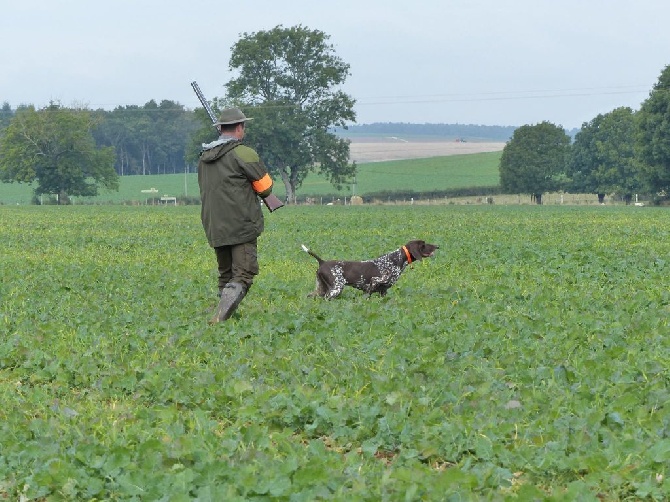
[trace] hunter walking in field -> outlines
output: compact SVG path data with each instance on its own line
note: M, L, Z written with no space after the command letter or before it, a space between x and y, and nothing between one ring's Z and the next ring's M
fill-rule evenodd
M222 111L218 121L214 123L220 135L219 139L203 146L198 165L198 180L202 204L201 217L204 230L210 245L214 248L218 266L218 284L220 299L216 312L210 322L214 323L226 320L231 316L249 290L259 270L257 258L257 239L264 230L264 219L258 197L264 198L271 194L273 182L256 151L241 143L245 135L246 122L250 120L237 108L230 108Z

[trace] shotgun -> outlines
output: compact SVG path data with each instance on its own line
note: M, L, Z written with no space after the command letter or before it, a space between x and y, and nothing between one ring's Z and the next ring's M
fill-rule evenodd
M205 98L196 81L192 81L191 85L198 98L213 124L217 123L217 119L209 103ZM270 212L272 212L279 208L283 207L283 203L273 194L271 194L266 197L261 199Z

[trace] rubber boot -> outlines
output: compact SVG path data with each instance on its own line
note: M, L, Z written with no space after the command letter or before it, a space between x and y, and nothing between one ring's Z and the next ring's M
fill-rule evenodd
M209 323L216 323L227 320L234 312L246 294L247 291L243 284L232 282L226 285L221 291L220 300L215 312L214 316L210 319Z

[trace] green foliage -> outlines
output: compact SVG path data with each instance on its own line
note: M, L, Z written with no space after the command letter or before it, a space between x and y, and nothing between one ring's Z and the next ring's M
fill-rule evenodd
M560 188L562 176L565 172L570 148L570 138L561 127L545 121L535 125L525 125L515 130L511 140L507 144L503 150L500 162L500 177L502 189L511 193L522 193L534 195L540 205L542 193L550 191L554 191Z
M521 206L287 207L267 217L267 232L259 239L260 276L233 319L218 326L207 325L208 311L216 302L215 259L203 236L197 207L0 207L0 238L3 243L0 320L0 497L15 500L270 500L668 500L667 466L670 459L668 293L670 225L662 209L623 207L574 208ZM370 259L417 237L442 245L436 256L408 268L386 297L367 297L349 288L337 300L326 302L306 297L313 287L316 262L298 249L303 242L327 258Z
M244 34L233 47L229 67L239 75L226 83L228 98L245 103L254 119L248 130L248 141L255 146L271 172L284 182L289 199L293 200L295 192L310 171L317 170L338 187L355 173L355 165L350 165L348 141L334 134L333 128L355 121L354 100L339 89L349 74L349 66L336 56L326 34L318 30L310 30L302 26L287 28L278 26L270 30Z
M0 139L4 132L4 130L9 124L14 114L14 112L11 108L8 102L3 102L0 108Z
M99 184L110 190L118 187L118 178L113 168L114 152L113 148L97 148L91 132L96 125L89 111L84 109L66 109L54 103L40 111L29 107L17 111L0 142L0 178L3 182L36 183L34 190L36 195L53 193L65 198L69 195L82 196L97 196Z
M638 130L637 143L640 157L644 165L643 174L652 191L670 193L670 64L664 69L649 96L643 103L638 114Z
M590 122L583 125L575 140L571 150L571 156L566 175L571 179L567 189L572 192L606 194L618 193L630 200L633 194L641 190L642 186L639 175L639 168L636 161L634 149L635 139L635 116L630 108L622 107L605 114L600 114Z
M184 109L183 105L169 100L163 100L159 103L151 99L142 106L132 105L120 106L111 111L96 110L95 114L99 117L100 124L95 133L97 144L114 147L116 154L115 169L119 175L140 174L181 173L196 168L192 158L187 159L187 150L191 143L191 136L194 135L199 125L195 113ZM190 160L190 166L184 164ZM210 133L213 132L210 122Z

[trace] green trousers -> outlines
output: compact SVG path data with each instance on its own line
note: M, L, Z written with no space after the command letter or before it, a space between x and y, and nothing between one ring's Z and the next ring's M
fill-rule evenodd
M218 267L218 286L220 291L228 282L236 282L244 285L247 291L251 287L254 277L258 274L259 270L257 255L257 241L255 238L253 241L229 246L222 246L214 248L216 255Z

